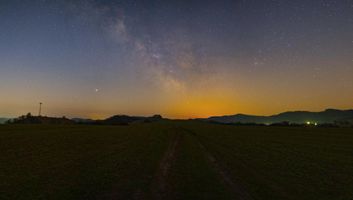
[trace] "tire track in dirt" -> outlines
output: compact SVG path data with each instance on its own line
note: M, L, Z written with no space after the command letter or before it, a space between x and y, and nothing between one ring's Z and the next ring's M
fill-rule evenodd
M155 180L155 184L152 184L152 194L154 199L167 199L167 196L169 192L168 189L167 177L170 172L170 170L176 159L176 156L180 142L180 139L182 135L183 134L176 131L175 135L169 145L160 163L158 171ZM175 131L175 129L172 130Z
M189 129L183 128L184 132L188 133L194 136L199 146L203 151L208 161L215 170L218 175L221 179L224 185L232 192L232 196L236 199L243 200L251 200L253 199L241 185L238 180L236 180L230 176L229 172L226 169L226 167L222 166L216 159L201 142L195 133Z

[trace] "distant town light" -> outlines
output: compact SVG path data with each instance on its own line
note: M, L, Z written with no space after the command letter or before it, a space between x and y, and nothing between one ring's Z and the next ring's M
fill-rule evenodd
M308 125L310 125L312 123L309 121L305 123Z
M313 124L316 126L319 124L317 123Z

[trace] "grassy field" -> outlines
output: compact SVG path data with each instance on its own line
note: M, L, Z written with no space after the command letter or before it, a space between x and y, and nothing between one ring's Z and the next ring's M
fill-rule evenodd
M0 125L0 199L353 199L353 128L277 127L252 127L221 125L187 121L171 121L120 126L100 126L70 125L66 126L48 125Z

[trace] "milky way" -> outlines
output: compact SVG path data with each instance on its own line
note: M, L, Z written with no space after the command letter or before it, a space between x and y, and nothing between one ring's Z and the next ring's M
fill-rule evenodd
M175 118L201 117L237 113L262 114L271 114L287 110L309 110L316 111L331 107L344 109L353 107L353 0L335 0L276 0L188 1L126 1L60 1L40 0L29 1L5 0L0 3L0 115L15 116L29 112L36 112L39 102L43 102L43 112L48 115L61 116L103 118L114 114L149 115L156 113Z

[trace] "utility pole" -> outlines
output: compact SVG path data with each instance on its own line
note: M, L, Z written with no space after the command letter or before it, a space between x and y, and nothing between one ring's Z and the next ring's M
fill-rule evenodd
M41 116L42 103L40 101L39 106L39 115L37 116Z

